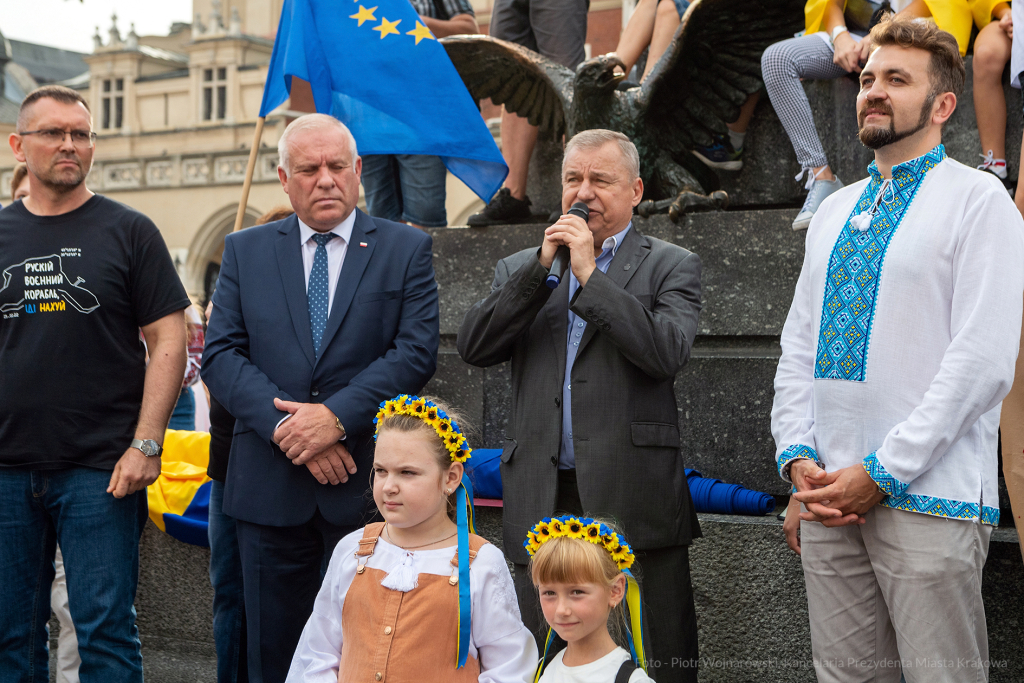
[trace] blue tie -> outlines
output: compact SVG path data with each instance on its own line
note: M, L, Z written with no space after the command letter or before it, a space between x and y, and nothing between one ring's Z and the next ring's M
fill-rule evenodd
M312 239L316 241L317 246L307 288L307 296L312 336L315 355L319 356L321 343L328 319L329 290L328 261L325 244L336 236L334 233L313 234Z

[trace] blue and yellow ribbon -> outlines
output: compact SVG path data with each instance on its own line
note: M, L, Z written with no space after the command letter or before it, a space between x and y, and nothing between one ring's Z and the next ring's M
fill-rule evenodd
M629 619L627 626L631 656L635 664L646 672L646 661L643 634L642 600L639 583L629 569L624 569L623 572L626 576L627 585L626 592L626 601L629 614Z
M554 631L549 627L546 639L543 653L534 678L534 683L538 683L547 662L549 650L554 639Z
M464 667L468 659L471 628L470 561L469 552L469 533L475 533L475 518L472 506L473 499L471 483L465 473L457 490L457 522L459 589L458 635L457 668Z

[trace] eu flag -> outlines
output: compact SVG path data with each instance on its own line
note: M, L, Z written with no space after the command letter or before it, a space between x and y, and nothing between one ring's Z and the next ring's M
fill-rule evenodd
M440 156L448 169L487 202L498 189L509 171L475 104L442 46L420 20L408 0L285 0L265 87L260 113L261 118L288 99L293 75L310 83L317 112L331 114L346 124L356 138L360 154L420 154Z

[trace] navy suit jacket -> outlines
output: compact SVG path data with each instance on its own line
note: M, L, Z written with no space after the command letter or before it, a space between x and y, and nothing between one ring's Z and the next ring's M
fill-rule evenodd
M295 526L310 520L318 508L328 522L339 525L362 525L373 504L368 489L372 458L373 420L380 402L401 393L418 393L435 372L439 338L438 293L432 264L431 237L416 228L369 216L355 208L356 218L321 344L321 357L314 356L300 244L299 225L295 216L227 236L202 365L201 376L215 398L237 419L225 483L224 512L243 521L273 526ZM271 440L276 426L285 414L274 407L272 398L327 405L347 430L346 444L359 469L345 484L319 484L305 466L295 466Z

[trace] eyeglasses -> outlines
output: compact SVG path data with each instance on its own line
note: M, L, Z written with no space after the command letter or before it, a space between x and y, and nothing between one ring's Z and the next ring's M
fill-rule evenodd
M21 132L17 134L23 136L34 135L38 135L43 142L53 145L59 145L63 143L66 135L70 135L72 141L75 146L81 148L86 148L91 146L97 140L97 133L85 130L76 130L66 131L55 128Z

